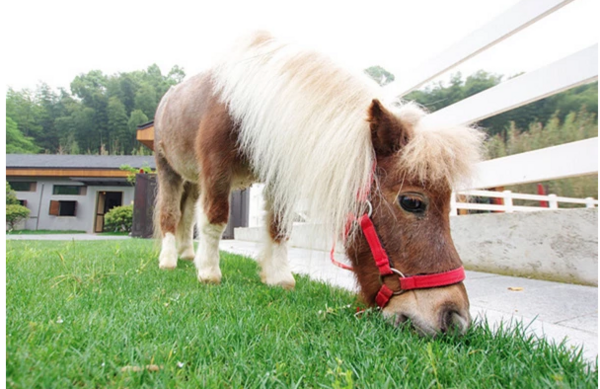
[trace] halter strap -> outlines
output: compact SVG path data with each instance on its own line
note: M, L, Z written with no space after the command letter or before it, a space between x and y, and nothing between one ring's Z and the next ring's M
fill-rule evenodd
M408 290L432 288L450 285L458 283L465 279L464 266L445 272L422 275L416 275L407 277L397 269L391 267L389 258L379 239L369 211L358 219L362 231L369 245L374 261L378 268L382 286L378 292L375 299L377 305L381 308L385 307L393 295L398 295ZM373 209L368 199L370 194L370 190L376 166L374 161L370 178L370 185L357 193L357 198L367 204L370 210ZM400 290L395 292L384 284L383 277L395 274L399 276ZM334 256L335 248L335 238L330 253L330 258L333 264L345 270L353 270L353 268L336 260ZM349 233L351 227L351 223L356 219L354 215L350 214L344 232L344 240Z
M369 216L366 214L360 218L360 226L372 252L373 258L379 270L380 276L384 276L393 274L390 264L390 262L386 252L382 246L377 234L374 226Z
M382 308L385 307L393 295L400 294L408 290L432 288L450 285L463 281L465 278L464 268L462 267L445 272L422 275L416 275L407 277L399 271L391 267L389 259L385 250L382 246L370 217L365 214L360 219L360 225L369 245L374 260L379 270L380 278L395 274L399 275L400 291L394 291L385 285L382 279L382 285L375 299L378 306Z
M382 285L375 298L376 304L381 308L385 307L393 295L397 295L409 290L432 288L451 285L461 282L465 279L464 266L445 272L421 275L406 276L398 270L391 267L389 259L385 250L382 245L376 232L375 227L369 215L365 214L359 220L361 228L370 248L375 263L379 270L379 274L382 281ZM398 280L400 285L400 291L394 291L383 283L383 277L395 274L399 276ZM333 264L346 270L353 270L352 267L337 261L334 256L335 248L335 241L330 253L330 257Z

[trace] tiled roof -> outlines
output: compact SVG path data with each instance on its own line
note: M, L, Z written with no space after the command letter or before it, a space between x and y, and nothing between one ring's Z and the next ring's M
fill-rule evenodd
M140 168L147 165L153 169L156 169L154 156L110 156L88 155L62 155L40 154L6 154L6 168L43 168L66 169L70 168L89 169L118 169L123 165L128 165L135 168Z
M149 121L151 122L144 123L137 126L137 129L140 130L148 128L154 126L154 125L153 121Z

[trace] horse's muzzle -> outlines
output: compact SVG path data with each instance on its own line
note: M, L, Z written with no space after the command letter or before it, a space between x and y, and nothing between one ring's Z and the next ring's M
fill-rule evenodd
M471 321L468 298L463 283L436 288L409 291L393 297L383 311L384 316L390 320L396 326L404 322L409 321L418 333L424 336L434 336L445 333L451 333L464 334L469 328Z

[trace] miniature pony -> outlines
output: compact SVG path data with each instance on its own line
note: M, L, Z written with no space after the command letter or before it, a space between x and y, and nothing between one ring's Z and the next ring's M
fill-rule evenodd
M268 285L292 288L296 285L287 261L287 243L300 202L315 226L322 226L332 236L345 235L345 251L352 264L363 298L367 303L380 305L384 314L396 324L409 319L420 333L432 335L455 328L464 333L470 324L469 303L463 283L462 263L451 239L449 221L451 191L454 187L469 177L473 166L479 159L482 137L480 132L465 126L428 128L423 122L425 112L412 103L401 106L384 102L381 88L364 74L349 72L320 53L278 40L261 31L244 38L214 67L171 88L161 101L155 117L155 151L159 185L155 221L163 243L158 263L161 269L175 269L178 258L195 261L199 282L219 283L222 277L219 265L219 241L228 221L230 192L260 182L265 183L266 222L264 246L258 258L262 281ZM193 248L194 223L198 226L200 244L196 254Z

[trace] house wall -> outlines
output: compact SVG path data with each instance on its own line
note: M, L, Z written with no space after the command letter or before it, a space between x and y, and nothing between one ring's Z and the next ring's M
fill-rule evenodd
M78 230L93 233L98 195L100 191L115 192L123 192L122 204L127 205L133 203L134 190L133 186L88 186L85 195L53 195L53 185L71 185L84 186L83 184L64 178L28 177L21 177L17 178L7 177L8 182L19 181L36 182L36 190L27 192L15 191L17 199L27 201L26 207L30 209L30 215L22 228L33 230L43 229L48 230ZM54 216L49 214L51 200L77 201L76 216Z

